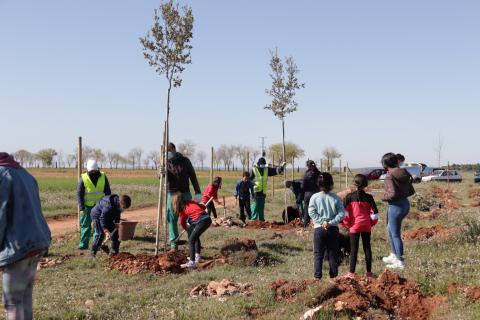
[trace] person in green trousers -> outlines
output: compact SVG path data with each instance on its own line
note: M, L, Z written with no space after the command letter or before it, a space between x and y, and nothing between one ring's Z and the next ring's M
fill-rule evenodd
M267 167L265 158L261 157L257 162L257 165L252 168L252 172L250 178L254 185L254 200L251 205L251 216L250 220L256 220L265 221L264 217L265 203L267 187L268 177L277 175L283 173L286 163L284 162L281 166L275 167Z
M175 215L171 204L171 195L177 192L181 192L185 200L192 200L192 195L190 191L189 182L191 182L195 192L195 201L200 203L201 197L201 191L196 174L191 161L180 153L176 151L176 147L173 143L169 143L167 157L167 171L168 175L167 198L167 220L169 227L169 237L171 248L175 250L179 247L175 241L178 237L179 234L178 229L178 216Z
M87 162L87 172L82 174L77 187L77 200L80 211L80 237L79 250L87 250L89 247L89 242L92 235L92 220L90 214L92 209L104 196L111 195L110 185L105 173L100 171L97 161L93 159L89 159Z

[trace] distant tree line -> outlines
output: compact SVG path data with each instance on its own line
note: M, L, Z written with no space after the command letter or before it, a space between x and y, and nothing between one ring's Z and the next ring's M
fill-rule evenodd
M102 168L119 169L148 169L157 170L160 163L160 151L151 151L147 153L140 147L132 148L127 154L121 154L117 152L105 152L99 148L95 148L85 145L82 149L83 168L88 159L96 159ZM214 169L218 171L223 170L227 171L248 170L255 164L262 155L260 150L245 145L229 145L223 144L214 149ZM15 159L25 167L62 168L77 168L77 152L75 148L72 153L66 154L62 151L51 148L44 148L35 153L24 149L19 150L14 153ZM196 144L189 139L177 144L177 151L190 159L196 168L209 168L211 159L210 151L198 150ZM283 161L282 143L277 143L269 146L264 156L269 164L278 165ZM286 142L286 163L291 164L293 160L298 167L298 159L304 157L304 150L295 143ZM324 150L323 154L326 159L325 167L331 166L334 159L339 158L341 154L330 146Z
M465 171L473 171L480 170L480 163L476 163L478 164L454 164L450 165L450 169L454 170ZM444 168L447 168L445 165Z

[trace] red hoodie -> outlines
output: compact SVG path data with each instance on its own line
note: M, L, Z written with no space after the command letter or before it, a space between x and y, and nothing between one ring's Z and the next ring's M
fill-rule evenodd
M210 183L204 192L202 197L201 202L205 204L213 197L213 200L217 202L218 202L218 189L220 188L213 186L215 185L211 184Z
M372 195L368 194L362 190L358 191L355 191L347 195L344 200L344 205L345 209L348 213L343 220L342 224L348 228L350 233L367 232L371 232L371 228L378 222L378 219L372 220L370 215L378 213L377 207Z
M206 207L204 205L197 203L193 201L187 201L185 204L184 210L183 211L179 213L180 221L180 223L185 230L187 230L187 219L190 219L190 221L194 222L198 220L203 213L204 215Z

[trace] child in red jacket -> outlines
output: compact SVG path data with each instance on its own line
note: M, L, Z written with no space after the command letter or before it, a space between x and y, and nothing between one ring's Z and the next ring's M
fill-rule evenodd
M220 177L215 177L212 184L208 185L208 186L205 190L202 196L201 203L206 204L207 212L210 216L212 213L214 218L218 218L217 217L215 206L213 202L214 201L218 204L220 204L219 200L218 199L218 190L221 189L222 182L222 178ZM209 200L213 198L213 201Z
M372 228L378 221L378 210L375 202L373 196L363 191L368 185L368 180L366 176L360 174L355 176L354 183L358 190L347 195L344 200L344 206L348 214L344 219L342 224L349 229L350 245L350 268L349 272L346 276L350 278L355 278L355 273L360 237L362 238L363 249L365 254L366 267L367 271L367 277L374 277L372 270L372 253L370 241Z
M207 208L202 204L200 204L193 201L186 201L181 193L176 193L172 195L172 206L174 213L180 217L180 223L185 230L190 230L190 233L188 241L189 245L189 261L185 264L181 265L182 268L188 268L195 269L201 258L200 254L201 248L200 236L209 228L212 222L211 218L205 210Z

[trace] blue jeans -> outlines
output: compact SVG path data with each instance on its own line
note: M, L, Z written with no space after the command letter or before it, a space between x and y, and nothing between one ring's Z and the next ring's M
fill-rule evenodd
M11 320L28 320L33 318L32 306L33 296L32 294L37 265L44 253L43 252L31 257L26 258L12 264L5 266L3 272L3 298L6 315L6 319Z
M401 238L401 225L403 220L409 212L410 208L410 204L407 198L393 202L389 203L387 214L388 221L387 228L388 235L391 248L391 252L394 253L399 260L403 260L404 249L403 246L403 242Z

